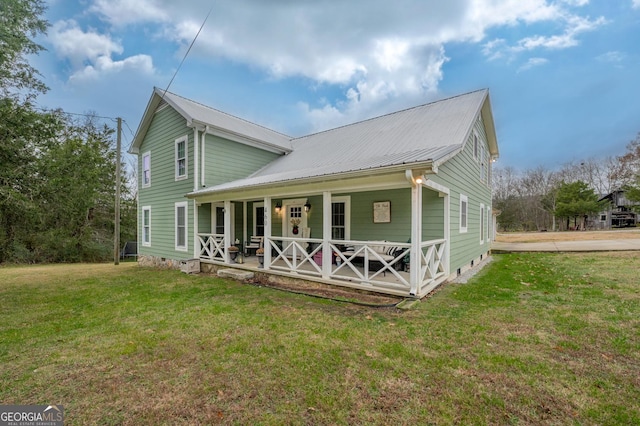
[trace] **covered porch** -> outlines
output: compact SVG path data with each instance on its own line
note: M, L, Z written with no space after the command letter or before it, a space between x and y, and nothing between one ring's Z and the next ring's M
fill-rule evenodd
M407 170L402 179L370 179L365 187L355 182L319 192L317 188L293 188L269 190L266 197L256 198L248 190L240 200L237 194L219 194L194 197L194 257L205 263L272 274L402 296L423 297L449 277L449 190L426 178L423 174ZM263 253L247 252L244 248L253 237L260 237ZM232 245L238 247L239 255L229 249Z

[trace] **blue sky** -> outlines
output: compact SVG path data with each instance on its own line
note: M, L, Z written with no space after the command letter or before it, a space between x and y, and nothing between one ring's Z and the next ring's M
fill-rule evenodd
M37 39L48 50L31 59L51 91L39 98L39 105L77 113L94 112L100 116L122 117L134 133L154 86L165 88L212 5L211 15L169 90L295 137L482 88L489 88L501 155L497 166L524 169L542 166L553 169L571 161L620 155L640 130L640 0L379 0L357 1L329 0L246 0L222 1L188 0L48 0L46 18L51 24L47 36ZM131 132L125 126L125 143L132 140Z

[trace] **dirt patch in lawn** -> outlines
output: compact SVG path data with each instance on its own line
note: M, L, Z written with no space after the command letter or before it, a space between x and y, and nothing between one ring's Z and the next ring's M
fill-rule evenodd
M402 297L365 291L321 283L301 280L289 279L280 277L276 280L270 279L264 275L258 275L252 280L251 284L286 291L305 294L313 296L344 301L354 302L362 304L381 306L392 306L403 300Z
M628 229L601 231L577 231L555 232L538 232L516 233L498 233L495 241L502 242L514 243L537 242L575 241L608 240L633 239L640 239L640 229Z

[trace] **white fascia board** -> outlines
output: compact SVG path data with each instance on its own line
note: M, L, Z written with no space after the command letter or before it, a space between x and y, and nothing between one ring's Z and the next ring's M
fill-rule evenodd
M202 123L195 120L190 120L190 125L198 125L206 127L206 133L211 135L216 136L236 142L240 143L278 154L284 154L292 152L292 150L275 145L270 143L255 139L224 129L206 123Z

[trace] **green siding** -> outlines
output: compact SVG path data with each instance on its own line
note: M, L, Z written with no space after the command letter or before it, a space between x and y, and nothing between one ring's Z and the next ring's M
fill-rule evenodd
M198 206L198 233L212 233L211 224L212 223L211 218L212 209L211 207L211 203L206 203Z
M187 126L185 119L171 107L163 107L156 112L140 149L138 159L138 169L142 171L142 155L147 152L151 152L151 186L146 188L142 187L141 176L139 172L139 206L138 229L142 230L142 206L151 206L151 247L139 246L139 254L176 259L187 259L193 257L194 235L194 203L184 196L194 188L194 129ZM275 159L279 155L261 149L207 134L205 138L204 167L205 186L211 186L246 177ZM187 215L188 219L187 252L175 250L175 202L189 201ZM188 136L187 159L187 179L175 181L175 140L184 136ZM211 232L211 204L207 203L198 207L198 232L203 233ZM235 203L234 230L235 238L242 240L242 203ZM198 186L203 181L199 175ZM202 136L199 132L198 137L199 144Z
M409 240L411 233L411 190L407 188L369 192L360 192L348 194L338 193L332 194L332 197L351 196L351 240L386 240L398 242L404 242ZM440 238L444 237L443 227L444 223L444 200L435 192L425 189L423 193L423 240ZM308 217L308 226L312 228L311 238L322 238L323 233L322 220L322 196L317 196L307 197L312 207ZM373 202L390 201L391 205L391 223L373 223Z
M142 155L150 150L151 156L151 186L146 188L142 187L141 177L142 173L138 173L139 203L139 231L142 225L142 206L151 206L151 247L139 246L139 254L178 259L192 258L193 252L193 202L186 199L184 195L193 190L193 130L187 127L184 118L170 107L166 107L156 112L144 140L141 145L138 160L138 169L142 171ZM188 221L187 242L188 252L175 250L175 203L188 201L187 215ZM175 140L183 136L188 136L187 159L187 179L175 181Z
M440 167L437 175L429 175L430 179L445 186L450 189L450 235L451 271L454 272L490 249L490 242L480 243L480 204L484 204L486 208L491 206L491 193L490 184L480 181L480 163L474 158L472 137L470 137L462 151ZM460 232L460 194L466 195L468 199L468 230L465 234ZM479 135L480 141L488 152L488 147L482 122L480 118L475 124L475 129ZM487 168L491 168L491 162L487 161Z
M206 186L212 186L247 177L272 161L280 155L262 150L258 148L227 140L220 137L207 134L206 138L204 154L205 160L205 168L204 173Z

